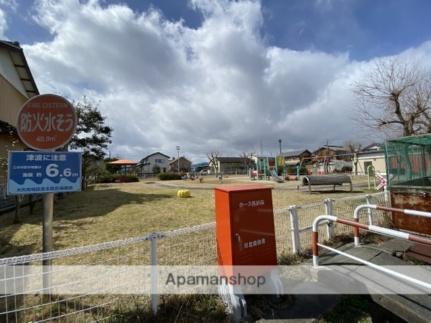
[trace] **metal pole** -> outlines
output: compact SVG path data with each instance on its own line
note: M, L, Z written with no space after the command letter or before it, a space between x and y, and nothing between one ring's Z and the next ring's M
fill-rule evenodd
M54 197L54 193L46 193L43 197L43 205L44 209L43 214L43 252L47 252L52 251L52 245L53 247L52 238L52 227L53 217Z
M177 152L177 170L179 174L180 171L180 163L179 158L180 146L176 146Z
M332 199L328 198L324 200L325 212L326 215L333 215L333 203ZM329 240L333 239L335 235L334 228L334 223L329 221L328 220L327 227L327 234L328 240Z
M297 212L297 206L293 205L289 207L290 222L291 228L292 249L293 254L299 254L301 249L300 243L299 228Z
M153 233L150 238L151 244L151 305L152 311L154 315L157 314L158 307L159 303L159 295L157 289L158 278L157 271L157 234Z
M43 195L43 248L44 253L52 251L53 247L53 239L52 241L53 233L52 227L53 225L53 219L54 197L54 193L47 193ZM43 260L43 288L48 295L51 284L50 270L51 260Z
M279 145L279 151L281 156L282 152L282 148L281 143L282 145L282 140L280 139L278 139Z
M372 209L370 208L368 208L367 211L369 222L370 225L372 225ZM370 194L367 194L366 197L366 204L371 205L372 203L372 198Z

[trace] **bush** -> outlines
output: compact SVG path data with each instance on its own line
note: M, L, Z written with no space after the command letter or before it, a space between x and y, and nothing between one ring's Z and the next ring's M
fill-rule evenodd
M181 179L181 175L180 174L172 173L162 173L158 175L158 178L163 181L164 180L177 180Z
M98 183L111 183L115 182L115 175L111 174L106 174L97 178L96 181Z
M287 175L297 175L297 166L288 166L287 171ZM305 166L301 166L299 172L300 175L306 175L308 174L307 170Z
M137 176L131 175L118 175L120 176L116 176L115 182L121 183L138 182L139 182L139 180Z
M139 180L137 176L130 175L106 174L97 178L97 183L122 183L135 182L139 182Z

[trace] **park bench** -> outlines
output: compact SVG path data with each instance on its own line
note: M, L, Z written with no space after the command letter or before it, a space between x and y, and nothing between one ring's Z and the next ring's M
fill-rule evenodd
M349 184L350 186L350 191L352 191L352 182L350 176L342 174L343 175L323 175L313 176L307 175L309 176L304 176L302 180L302 185L304 186L308 186L309 190L309 192L312 192L312 186L314 186L333 185L333 189L335 192L335 187L338 186L336 185L341 186L345 183Z

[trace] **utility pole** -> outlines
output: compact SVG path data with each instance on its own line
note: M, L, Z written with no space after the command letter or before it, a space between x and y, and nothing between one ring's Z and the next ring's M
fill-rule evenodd
M176 146L177 154L177 170L179 174L180 172L180 162L179 158L180 146Z
M281 156L282 153L282 140L280 139L278 139L279 145L279 152Z

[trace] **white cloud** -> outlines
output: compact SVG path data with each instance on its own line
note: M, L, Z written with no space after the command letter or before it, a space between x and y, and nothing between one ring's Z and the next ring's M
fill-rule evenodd
M212 150L220 150L224 155L258 151L261 141L266 151L276 151L278 137L282 138L285 148L313 148L326 142L341 143L364 134L353 122L355 104L350 85L370 66L370 62L352 62L346 53L336 55L319 52L300 51L268 46L260 33L263 19L260 3L255 1L230 2L226 1L193 0L191 4L194 9L202 12L204 17L202 25L195 29L187 27L180 21L168 21L154 8L140 14L123 5L102 6L94 0L84 4L72 0L56 1L37 1L35 20L52 33L52 41L23 46L41 92L54 92L77 100L83 95L101 101L100 107L114 130L112 152L126 158L140 158L147 153L157 150L173 155L177 144L189 156L199 157ZM413 51L417 54L431 56L430 52L420 48Z
M0 39L6 39L5 32L7 28L7 23L4 11L1 8L0 11Z

